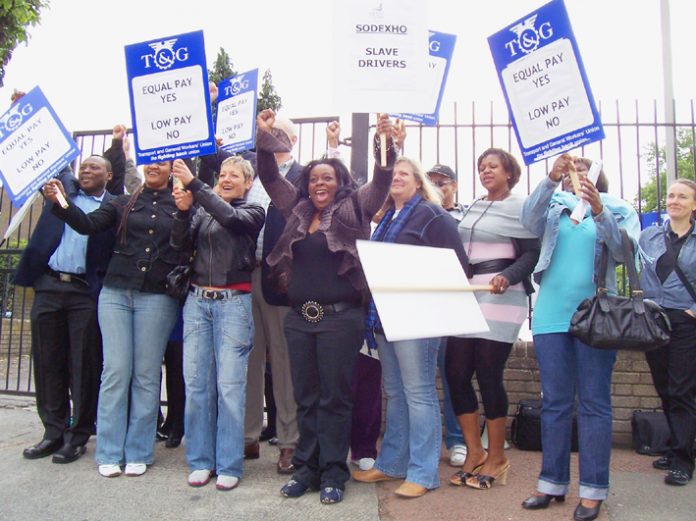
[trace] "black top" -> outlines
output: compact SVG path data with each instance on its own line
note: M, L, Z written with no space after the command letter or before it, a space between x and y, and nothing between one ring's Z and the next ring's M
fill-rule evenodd
M148 293L165 293L166 275L178 264L181 257L189 257L176 252L170 245L170 237L176 206L169 188L159 191L144 187L143 191L139 194L127 220L127 232L125 241L121 242L118 232L113 253L103 285L123 289L131 289ZM71 203L66 210L54 205L53 212L80 233L91 235L110 228L118 229L124 209L131 196L123 195L87 214Z
M305 238L292 245L293 254L292 275L288 289L289 300L292 306L298 306L309 300L324 304L329 304L346 301L358 302L362 299L360 292L355 289L348 278L337 275L343 258L343 253L332 253L328 248L326 237L323 232L316 232L307 234Z
M680 237L669 228L668 237L672 245L674 255L673 256L666 252L658 259L656 266L656 273L661 283L664 283L665 281L675 268L675 261L678 259L681 248L693 231L694 225L692 225L688 232L681 237Z

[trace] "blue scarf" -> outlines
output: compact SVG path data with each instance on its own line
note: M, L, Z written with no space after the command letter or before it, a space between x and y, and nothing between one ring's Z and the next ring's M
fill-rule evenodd
M374 241L394 243L407 221L414 208L422 201L423 197L416 193L402 208L395 219L391 220L395 212L394 208L387 210L371 237L371 241ZM365 338L367 343L368 349L377 349L377 344L374 333L375 328L383 329L375 306L374 299L371 298L368 307L365 323Z

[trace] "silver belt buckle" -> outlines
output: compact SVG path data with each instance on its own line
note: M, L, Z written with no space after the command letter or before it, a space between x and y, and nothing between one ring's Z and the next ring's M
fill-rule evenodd
M306 301L301 307L300 311L302 316L307 322L312 323L316 323L320 322L323 318L324 314L324 310L322 306L318 303L314 301Z
M59 273L59 280L63 282L68 282L68 283L72 282L72 278L71 275L64 273Z

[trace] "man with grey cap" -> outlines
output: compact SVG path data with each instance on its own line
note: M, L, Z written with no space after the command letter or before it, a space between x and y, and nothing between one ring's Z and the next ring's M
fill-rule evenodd
M459 203L455 201L458 187L457 179L457 175L450 166L441 164L437 164L429 169L427 173L430 179L442 194L443 198L442 205L445 210L449 212L451 216L459 222L463 217L463 206Z

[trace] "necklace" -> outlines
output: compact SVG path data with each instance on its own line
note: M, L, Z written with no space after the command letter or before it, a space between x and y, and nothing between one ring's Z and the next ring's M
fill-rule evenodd
M470 260L474 231L476 226L479 222L486 214L492 205L496 201L491 200L482 212L471 225L470 230L471 230L467 247L467 256ZM484 200L483 196L482 198L476 199L466 211L462 219L463 223L470 210L474 207L477 202Z

